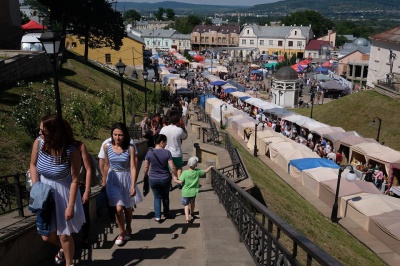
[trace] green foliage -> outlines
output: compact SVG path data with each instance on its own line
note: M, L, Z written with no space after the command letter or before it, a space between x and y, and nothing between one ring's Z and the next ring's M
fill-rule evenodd
M28 16L24 13L21 11L20 10L21 20L21 24L23 25L29 22L30 20Z
M194 60L194 59L189 53L186 49L184 52L184 56L188 59L187 60L191 61L190 62Z
M208 17L206 17L204 21L204 25L208 25L208 26L212 25L212 20Z
M140 13L133 9L130 9L125 12L123 16L124 20L129 21L131 23L133 23L135 21L140 21L141 17Z
M325 17L320 13L313 10L306 10L304 11L300 11L294 12L287 16L282 19L280 23L287 25L295 25L299 26L301 25L305 26L307 25L311 25L313 33L314 33L316 38L323 36L327 33L328 29L333 29L334 25L333 21Z
M100 99L100 101L92 97L88 97L87 92L83 95L79 95L75 94L69 100L68 111L66 115L67 120L70 122L73 129L76 133L86 138L91 138L94 136L96 136L101 128L108 126L110 114L112 113L112 98L111 93L107 92L105 93L101 93L97 95Z
M45 88L38 91L38 93L32 91L28 93L22 95L20 103L14 107L12 114L13 119L17 125L21 126L28 135L33 139L37 137L38 131L38 127L40 119L44 116L55 112L54 97L54 91L51 87L47 88Z
M159 7L158 11L154 13L154 15L156 18L156 19L160 21L163 20L163 17L165 10L163 7Z
M198 25L200 25L202 21L200 17L192 15L190 15L186 17L176 17L175 20L175 29L179 32L183 34L190 34L195 26Z
M173 9L169 8L168 7L165 11L165 13L168 21L169 20L174 20L175 16L175 13Z
M337 35L336 37L336 41L335 43L337 47L343 46L347 41L347 38L342 35Z
M126 101L126 108L127 112L131 115L137 114L139 109L141 109L144 103L144 99L143 99L141 94L137 93L138 92L134 89L130 88L127 90L129 90Z

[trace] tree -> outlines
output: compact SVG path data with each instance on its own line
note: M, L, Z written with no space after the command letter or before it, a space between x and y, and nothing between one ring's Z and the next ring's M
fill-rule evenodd
M123 16L124 20L129 22L132 23L135 21L140 21L141 17L140 12L139 14L136 10L132 9L129 9L131 10L126 11Z
M163 7L160 7L157 12L154 13L154 14L156 18L156 19L162 21L163 19L163 17L165 10Z
M294 12L287 16L282 19L280 23L287 25L298 25L296 26L305 25L311 25L312 30L316 38L322 37L327 34L328 30L333 28L334 24L331 20L326 18L319 13L313 10L307 10L301 11Z
M176 17L175 20L175 26L174 28L179 32L183 34L190 34L195 26L198 25L200 25L202 21L199 16L190 15L186 17Z
M21 24L23 25L29 22L30 20L28 16L24 13L20 11L21 17Z
M125 35L123 21L121 13L115 11L107 0L74 0L64 1L42 0L38 0L38 2L49 10L50 21L50 25L55 32L56 30L53 25L60 25L60 33L64 35L66 34L66 29L68 28L70 32L77 35L80 42L85 44L85 51L84 56L87 61L88 55L88 48L96 48L109 47L115 50L119 50L122 44L122 40Z
M213 25L212 22L212 20L208 17L206 17L204 21L204 25Z
M336 38L336 42L335 42L337 47L343 46L347 41L347 38L342 35L337 35Z
M175 16L175 13L173 9L168 8L167 10L166 8L164 12L166 13L167 20L174 20Z

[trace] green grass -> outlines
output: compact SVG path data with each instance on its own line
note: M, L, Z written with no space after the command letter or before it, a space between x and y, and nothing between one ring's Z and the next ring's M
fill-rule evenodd
M20 172L24 172L29 168L30 154L33 141L12 119L12 113L13 107L19 103L23 94L32 91L37 91L45 87L42 81L47 80L48 84L52 84L52 73L24 81L25 83L34 82L31 86L26 85L18 87L17 86L1 90L0 105L0 145L1 149L0 158L0 176ZM82 63L73 59L67 59L59 73L59 83L61 98L62 102L67 99L73 94L82 94L87 93L88 97L96 97L95 94L102 91L108 90L116 94L116 102L110 123L122 120L120 85L120 80L118 76L114 78L94 69L88 65ZM88 148L89 152L97 155L98 151L103 140L110 136L109 128L102 128L98 134L91 139L83 139L79 132L74 132L76 138L84 141ZM141 98L144 94L141 91L144 86L144 81L137 81L135 88L128 85L124 86L125 96L129 89L137 91ZM127 124L131 119L127 110ZM67 112L64 108L62 112ZM127 109L127 101L125 104Z
M359 133L364 137L376 139L378 128L378 122L373 127L370 122L377 116L382 119L382 123L380 133L380 142L385 142L385 145L394 149L400 151L400 142L398 141L400 136L400 116L397 115L400 113L400 100L390 98L370 90L357 93L320 105L314 106L313 115L314 119L332 126L338 126L347 131L355 131ZM305 116L310 116L311 108L300 108L291 110Z
M294 228L303 234L309 239L337 259L344 265L386 265L374 253L352 236L343 228L333 223L322 215L318 210L304 199L293 189L288 185L259 159L255 159L244 147L235 141L235 144L252 179L255 185L260 189L268 208L270 209Z

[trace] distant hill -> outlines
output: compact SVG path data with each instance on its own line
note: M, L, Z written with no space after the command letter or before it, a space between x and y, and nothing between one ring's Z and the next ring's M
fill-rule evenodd
M356 16L355 17L359 19L361 15L365 18L372 17L379 17L387 19L400 19L400 0L319 0L310 0L306 1L302 0L287 0L266 4L261 4L246 8L240 11L263 13L276 15L277 13L288 14L297 10L312 9L328 17L335 18Z
M230 6L214 5L192 4L170 1L163 1L165 2L151 3L147 3L125 2L118 2L116 5L118 10L124 10L133 9L140 12L152 12L157 11L160 7L173 9L176 13L184 12L197 13L199 14L205 11L210 12L208 11L218 12L231 11L236 9L247 8L249 6L240 6L236 5ZM218 3L218 1L215 2Z

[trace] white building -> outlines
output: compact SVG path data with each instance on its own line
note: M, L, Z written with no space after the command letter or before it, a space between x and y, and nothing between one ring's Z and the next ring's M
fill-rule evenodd
M378 91L380 89L399 92L400 87L400 26L370 37L371 45L371 49L369 63L369 67L367 79L367 87L372 88Z
M239 47L254 48L257 54L265 54L272 55L270 54L282 55L286 52L288 57L290 57L294 54L299 58L303 58L306 45L313 36L311 26L269 26L247 25L242 30L239 36ZM243 51L244 57L246 52Z

